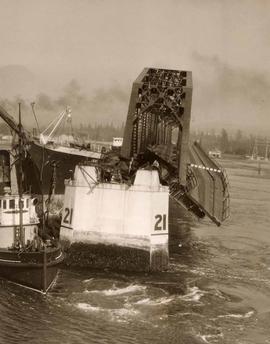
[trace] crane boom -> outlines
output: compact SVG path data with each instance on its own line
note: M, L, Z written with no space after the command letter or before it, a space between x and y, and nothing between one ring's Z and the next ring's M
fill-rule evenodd
M20 130L19 124L16 121L0 104L0 116L7 124L11 129L12 130L23 139L29 139L29 135L27 134L25 130Z

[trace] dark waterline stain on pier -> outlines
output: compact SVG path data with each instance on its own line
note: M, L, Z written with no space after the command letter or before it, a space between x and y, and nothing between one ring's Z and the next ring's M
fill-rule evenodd
M46 297L0 280L0 343L52 344L57 343L73 344L100 343L188 343L192 344L201 343L270 343L270 235L269 231L270 181L267 174L270 170L270 164L263 164L262 175L258 176L254 165L243 166L237 162L223 161L228 168L231 186L231 219L219 228L207 222L199 223L187 213L178 214L173 204L171 209L170 228L172 235L170 239L170 267L167 272L156 274L126 274L80 270L61 270L56 286Z

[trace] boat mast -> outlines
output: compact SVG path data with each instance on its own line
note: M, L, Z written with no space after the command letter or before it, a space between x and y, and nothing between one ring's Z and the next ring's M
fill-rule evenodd
M41 198L42 208L41 206L42 212L42 235L45 236L45 219L44 204L44 200L43 181L43 176L45 160L45 142L42 142L42 165L40 171L40 182ZM47 289L47 257L46 242L44 242L43 251L43 293L45 293L46 295Z
M23 171L22 166L22 133L21 114L21 103L19 103L19 112L18 137L19 135L18 140L19 148L18 146L19 152L19 164L18 183L19 203L19 222L20 236L20 240L22 247L24 247L23 232L23 200L22 175Z

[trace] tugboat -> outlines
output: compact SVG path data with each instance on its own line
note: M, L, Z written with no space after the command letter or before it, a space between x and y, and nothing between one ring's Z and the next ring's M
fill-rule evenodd
M32 199L30 195L26 195L22 193L22 148L21 135L19 135L19 154L18 193L13 195L11 191L6 189L4 195L0 196L0 277L23 286L45 293L49 290L57 275L58 265L63 261L64 257L59 243L51 239L43 240L39 235L39 219L35 211L36 199ZM19 127L21 130L21 112L19 103ZM42 224L44 228L44 213Z
M39 220L34 209L35 203L30 196L22 195L24 196L7 194L0 197L0 276L13 282L45 293L49 290L55 279L58 269L57 265L63 261L63 255L59 243L54 244L52 240L43 241L38 234L38 228Z

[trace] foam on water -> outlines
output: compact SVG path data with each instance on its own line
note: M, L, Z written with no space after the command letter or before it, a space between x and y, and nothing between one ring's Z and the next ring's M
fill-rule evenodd
M240 318L238 319L245 318L250 318L254 313L254 311L250 311L244 314L233 314L219 315L218 318Z
M125 323L130 321L140 314L140 311L134 308L129 304L125 304L123 308L105 308L97 306L94 306L88 303L82 302L75 305L78 309L87 313L100 313L101 311L102 317L104 317L110 321L125 322Z
M183 296L180 296L180 299L184 301L188 301L199 302L201 298L205 293L205 292L201 290L197 287L195 286L196 287L189 288L187 294Z
M207 274L203 271L198 269L190 269L189 271L194 274L202 276L205 276Z
M89 278L91 279L87 279L83 280L83 283L88 283L94 280L94 278Z
M149 298L145 298L140 300L134 303L137 305L157 306L170 303L173 299L173 298L162 297L154 300L152 300Z
M98 293L103 294L106 296L114 296L131 293L142 291L146 289L146 287L144 286L132 284L131 285L121 288L117 288L114 284L113 287L114 288L102 290L86 290L83 292L88 293Z
M224 338L224 337L223 333L219 333L221 334L206 335L202 335L200 334L197 336L203 340L203 342L208 343L210 343L209 340L214 339L214 342L217 342L218 339L223 338Z
M112 309L108 312L112 315L118 317L126 317L138 315L140 313L139 310L131 308L122 308L118 309Z
M97 312L101 310L101 308L99 307L93 306L87 303L77 303L76 306L78 308L85 311Z

